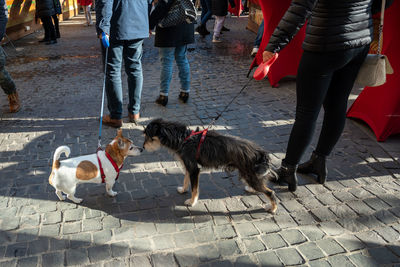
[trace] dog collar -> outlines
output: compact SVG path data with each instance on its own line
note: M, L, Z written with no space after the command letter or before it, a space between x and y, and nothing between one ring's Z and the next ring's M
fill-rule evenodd
M106 156L114 168L117 173L116 179L114 180L117 180L119 176L120 170L122 169L123 165L122 165L120 169L115 162L109 154L105 151L104 151ZM99 165L99 167L101 175L102 183L105 183L105 179L106 177L103 170L101 162L99 157L98 152L96 153ZM100 148L99 150L101 150Z
M190 138L193 136L201 134L202 135L199 142L196 154L196 159L200 158L199 157L200 152L200 148L205 139L205 137L208 131L208 128L205 129L197 132L193 131L190 134L190 135L185 138L184 141L185 142Z

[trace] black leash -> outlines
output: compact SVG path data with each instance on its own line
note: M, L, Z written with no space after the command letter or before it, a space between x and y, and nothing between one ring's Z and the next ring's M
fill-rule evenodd
M233 102L246 88L253 79L253 76L251 76L251 77L238 93L235 96L225 107L210 123L207 127L206 129L208 129L212 127L215 123L228 108ZM246 76L249 77L250 71L251 73L251 68Z

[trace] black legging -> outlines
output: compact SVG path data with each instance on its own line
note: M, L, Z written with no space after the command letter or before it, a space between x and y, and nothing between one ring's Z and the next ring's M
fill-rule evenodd
M369 45L366 46L340 51L321 53L310 52L304 51L298 69L296 87L297 101L295 122L292 129L289 140L286 155L284 162L291 165L298 164L304 152L311 141L318 116L322 105L325 112L321 132L315 152L320 155L327 156L329 155L340 137L344 128L346 115L348 98L359 70L369 50Z

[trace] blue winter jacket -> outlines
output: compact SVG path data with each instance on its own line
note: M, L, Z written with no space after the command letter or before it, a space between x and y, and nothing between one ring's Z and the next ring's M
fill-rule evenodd
M0 0L0 41L3 39L5 32L8 19L8 10L6 5L5 0Z
M109 35L111 40L130 40L147 38L149 35L149 22L148 13L149 5L153 0L96 0L96 29L98 35L104 32Z

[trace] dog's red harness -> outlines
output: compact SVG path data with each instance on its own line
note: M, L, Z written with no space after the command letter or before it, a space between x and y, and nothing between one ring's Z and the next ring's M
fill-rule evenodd
M200 148L205 139L205 137L208 131L208 128L205 129L201 131L197 131L199 132L192 131L189 136L184 139L184 143L186 141L193 136L200 134L202 134L202 135L199 142L196 154L196 159L200 158L199 157L200 152Z
M120 170L122 169L123 165L122 165L120 169L115 162L109 154L105 151L104 151L106 156L109 160L113 166L115 170L117 173L116 179L114 180L117 180L119 176ZM105 179L106 177L103 170L101 162L99 157L98 152L96 153L99 165L99 167L101 175L102 183L105 183ZM100 149L97 151L101 150L103 149Z

